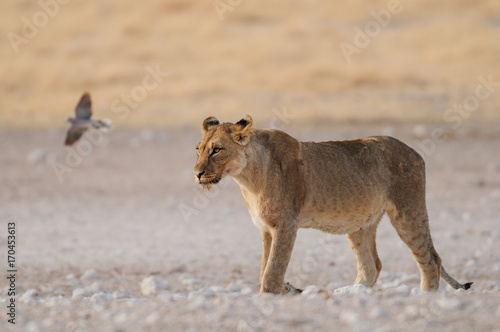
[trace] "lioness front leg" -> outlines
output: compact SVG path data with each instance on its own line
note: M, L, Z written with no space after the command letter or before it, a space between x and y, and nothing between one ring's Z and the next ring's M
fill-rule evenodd
M272 237L271 233L262 231L261 233L262 237L262 256L260 274L259 281L262 286L263 284L263 278L269 257L272 241Z
M261 279L261 288L260 293L268 292L278 294L287 293L288 291L284 286L284 279L291 255L296 237L297 231L297 226L295 222L293 225L280 225L272 230L272 242L269 256L265 270Z

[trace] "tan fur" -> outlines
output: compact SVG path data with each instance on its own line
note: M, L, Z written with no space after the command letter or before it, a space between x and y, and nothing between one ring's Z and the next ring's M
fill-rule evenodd
M438 290L440 275L455 288L469 288L470 284L460 284L448 275L441 266L441 260L433 246L429 228L425 199L425 171L424 162L420 155L399 140L389 137L373 137L350 141L326 142L300 142L282 131L252 129L252 118L248 116L235 124L229 123L220 124L214 117L207 118L202 125L203 138L198 146L198 159L194 169L196 181L205 188L209 188L225 176L230 175L239 185L253 221L262 233L262 259L260 276L261 292L285 293L291 288L284 286L284 277L291 255L298 228L313 228L335 234L346 234L357 261L358 271L355 283L370 287L374 285L382 267L376 248L375 240L377 226L384 212L388 214L400 237L410 249L420 269L422 290Z

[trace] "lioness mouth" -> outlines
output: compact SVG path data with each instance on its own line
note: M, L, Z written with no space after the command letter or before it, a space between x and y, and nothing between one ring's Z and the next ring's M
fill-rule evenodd
M221 179L221 177L217 177L209 181L203 181L199 180L199 183L201 186L209 189L211 186L212 185L219 183Z

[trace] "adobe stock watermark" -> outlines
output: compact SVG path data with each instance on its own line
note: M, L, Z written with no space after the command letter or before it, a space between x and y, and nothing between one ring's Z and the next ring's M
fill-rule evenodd
M119 97L113 100L110 107L112 112L117 116L119 120L123 120L129 116L131 111L139 106L139 103L145 100L149 92L159 87L159 86L170 73L161 71L159 63L154 68L149 65L145 67L146 73L142 80L142 84L134 86L128 93L124 93ZM72 147L66 147L66 155L63 163L55 160L51 161L50 164L59 182L62 183L64 179L64 175L72 173L74 169L81 165L83 161L86 157L90 156L96 146L100 145L104 140L104 136L102 130L88 130L82 138Z
M33 14L31 18L25 16L21 17L22 25L20 29L20 33L12 32L7 33L7 37L15 54L18 54L20 46L26 44L38 35L39 31L45 27L49 23L50 19L55 17L60 11L61 6L70 2L72 0L39 0L38 5L40 9Z
M273 116L270 121L269 124L269 129L273 129L284 130L286 126L290 124L291 120L295 118L297 114L288 113L287 110L286 106L285 106L280 110L276 108L273 108L272 112Z
M225 13L234 11L234 9L243 3L244 0L214 0L212 3L215 10L220 20L223 21Z
M418 149L424 154L428 156L432 155L435 151L437 145L445 141L446 137L446 131L444 127L450 127L454 132L463 126L463 122L470 117L472 113L476 112L480 108L480 103L490 98L500 86L500 82L493 81L492 74L489 74L487 78L480 76L477 78L479 82L476 86L473 94L470 94L463 99L461 103L455 103L452 107L447 109L443 114L444 126L433 129L429 137L418 142Z
M148 65L145 69L147 73L142 80L142 84L134 86L128 93L124 93L119 97L113 100L111 104L111 111L114 113L119 115L119 119L123 120L129 116L130 112L138 107L141 102L145 100L149 92L157 88L170 73L161 71L159 63L154 68Z
M347 63L352 63L352 55L361 53L361 50L369 46L374 38L380 35L382 29L387 27L391 23L393 16L402 12L404 8L400 0L389 0L387 4L387 9L383 9L377 12L378 11L370 10L370 15L374 18L365 24L363 29L358 26L353 27L355 33L352 44L345 42L341 42L339 46Z

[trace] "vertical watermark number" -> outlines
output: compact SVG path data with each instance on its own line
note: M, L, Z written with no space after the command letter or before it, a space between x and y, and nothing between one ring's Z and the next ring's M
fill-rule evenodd
M7 227L7 272L6 270L7 277L6 277L9 282L8 291L7 296L8 294L9 299L7 303L7 310L8 322L15 325L16 313L16 275L17 271L16 258L16 222L8 222Z

